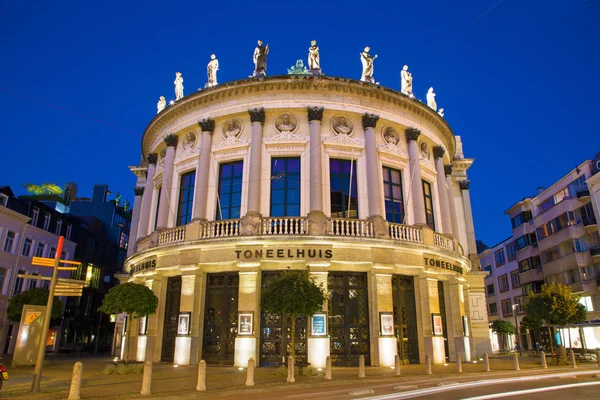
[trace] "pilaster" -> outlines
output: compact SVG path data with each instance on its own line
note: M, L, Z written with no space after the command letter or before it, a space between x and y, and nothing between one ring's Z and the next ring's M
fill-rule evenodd
M131 256L135 251L135 244L137 240L138 227L140 220L140 214L141 210L142 198L144 191L144 187L134 187L134 195L135 193L132 215L131 226L129 234L129 238L127 250L127 257Z
M164 139L167 146L164 165L162 187L158 212L157 229L164 229L168 227L169 213L172 207L175 203L177 199L171 199L171 194L173 186L173 175L175 150L178 140L177 135L167 135Z
M326 357L330 355L330 341L329 336L312 336L312 328L309 322L307 341L307 360L313 368L325 368L326 364ZM314 279L315 285L322 287L326 294L327 293L328 287L328 276L327 267L318 266L314 267L309 264L306 264L310 274ZM327 296L322 309L323 312L327 312L328 308Z
M252 335L238 335L235 340L234 367L247 367L249 358L253 358L259 361L259 348L260 310L259 306L260 298L260 282L258 269L253 268L250 270L245 270L239 272L238 312L253 312L253 330Z
M265 121L265 115L264 108L256 108L248 111L251 119L252 127L249 162L248 166L249 170L248 180L249 178L248 186L247 213L251 215L260 215L260 201L261 197L260 193L261 185L261 169L263 125Z
M309 168L310 172L310 212L323 213L323 185L321 160L322 160L321 126L324 108L314 107L308 107L307 110L309 123L310 137L310 164Z
M472 357L482 357L484 353L492 354L492 352L489 334L489 322L487 312L486 301L485 284L484 280L488 272L480 271L473 271L465 276L468 283L468 287L462 289L467 298L465 305L465 311L468 316L471 344Z
M150 213L151 203L154 191L154 178L156 167L157 157L157 153L150 153L147 157L148 167L145 188L141 204L138 232L138 238L146 237L149 233L150 219Z
M411 183L411 192L407 200L407 209L411 209L414 216L414 221L415 225L426 225L426 220L422 184L419 151L417 141L421 133L418 129L409 127L405 131L406 139L408 143L409 163L409 168Z
M146 350L145 360L150 361L159 362L160 360L161 345L162 339L162 330L164 319L166 296L166 284L164 284L163 276L155 275L145 281L146 286L149 287L158 298L159 302L156 313L148 316L147 321Z
M453 234L450 204L448 198L448 190L446 186L445 174L445 170L443 162L443 156L445 153L444 147L440 146L434 146L433 149L436 171L436 180L441 211L442 226L441 232L445 234Z
M468 246L467 253L472 263L472 270L477 271L479 270L479 258L477 254L474 227L469 189L470 184L470 180L461 180L459 183L461 189L462 195L467 234Z
M198 123L201 129L201 134L199 154L198 165L196 171L196 178L194 192L194 200L193 219L206 220L207 210L209 173L210 171L210 164L212 140L212 136L215 128L215 121L211 119L203 119Z
M389 334L384 333L380 324L380 313L393 313L392 274L378 273L375 269L371 277L372 304L371 311L371 322L370 326L371 336L371 342L373 350L372 355L372 365L382 367L390 367L394 366L394 360L397 353L397 340L393 333Z
M419 298L417 299L420 304L422 324L423 344L423 349L419 348L420 358L423 362L426 354L432 357L433 364L443 364L445 360L444 340L443 335L434 335L433 322L433 314L440 314L438 283L437 279L429 277L425 274L421 274L418 279L419 287Z

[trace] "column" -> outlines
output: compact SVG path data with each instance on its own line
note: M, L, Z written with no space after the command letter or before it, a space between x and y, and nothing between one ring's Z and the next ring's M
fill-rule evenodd
M468 322L467 325L467 331L464 330L464 323L463 319L466 315L465 301L463 280L456 277L448 281L448 295L444 297L447 298L450 307L446 307L447 317L447 321L448 339L453 346L448 346L455 349L450 351L450 358L453 359L456 353L460 353L462 361L471 361L470 341L468 335Z
M321 125L324 108L314 107L307 107L308 115L310 135L310 183L310 213L319 212L323 213L323 195L322 168L321 164L322 158L321 129Z
M463 205L467 231L467 235L468 249L467 253L472 263L472 268L475 272L479 270L479 259L477 254L473 220L469 189L470 181L468 180L463 180L459 182L462 195Z
M410 127L405 130L406 139L408 143L409 163L409 169L411 182L409 198L407 200L412 207L415 225L425 225L426 221L421 174L420 165L420 156L417 142L421 131L415 128Z
M444 172L446 177L447 193L449 207L451 211L450 216L451 221L452 231L455 236L455 239L458 240L458 235L459 231L458 228L458 224L455 205L455 200L453 191L452 170L452 165L444 165Z
M159 207L158 212L157 229L164 229L168 227L169 212L171 207L170 201L175 199L170 199L172 190L172 189L175 149L178 141L178 136L172 134L165 136L164 140L167 146L163 172L162 188L161 190Z
M253 330L252 335L238 335L235 340L234 367L247 367L249 358L259 359L258 349L259 351L258 341L260 329L260 316L259 312L260 290L260 281L258 278L259 270L243 271L239 272L238 312L253 312Z
M372 365L382 367L394 367L394 359L397 353L397 340L394 333L392 321L391 332L382 331L390 326L381 326L382 320L380 313L388 313L393 316L392 274L385 274L373 273L371 277L371 287L373 303L371 309L371 338L372 348L376 349L372 353Z
M443 335L434 335L433 322L433 314L439 315L440 311L438 285L437 279L427 277L427 275L421 275L419 278L419 295L417 299L417 304L420 303L420 311L422 323L422 329L424 349L420 360L424 363L424 355L431 355L433 364L443 364L445 360L444 338Z
M330 355L330 340L328 335L313 336L311 322L309 319L309 330L307 340L307 360L313 368L325 368L326 364L326 357ZM323 267L321 264L317 265L306 264L310 274L314 279L315 285L322 287L326 294L327 293L328 283L328 276L327 267ZM327 296L323 306L322 311L326 313L328 309ZM329 322L326 317L326 325Z
M379 116L367 113L362 116L362 123L365 134L365 148L367 172L367 184L369 212L369 218L372 222L376 237L381 238L387 238L389 234L388 224L384 217L384 211L382 208L383 203L381 198L383 190L382 185L382 181L379 174L379 166L378 157L376 149L375 129Z
M180 312L191 312L190 329L190 336L177 336L176 340L174 364L179 365L197 365L198 361L197 359L199 324L200 316L199 303L194 300L199 296L199 289L201 278L194 270L190 274L182 275L182 284L180 298Z
M127 257L131 256L135 251L135 245L137 237L138 227L139 222L140 218L140 210L142 202L142 198L144 191L144 187L135 187L134 190L135 197L134 198L134 202L132 214L132 218L130 228L128 244L127 253Z
M154 177L156 168L157 158L158 157L156 153L150 153L147 157L148 166L146 184L143 197L142 198L140 216L140 221L138 231L138 238L146 237L149 233L150 221L150 212L153 194L154 192Z
M260 211L261 167L261 156L262 144L263 126L265 119L265 115L264 108L248 110L252 125L249 164L248 166L249 170L248 196L247 207L247 213L253 215L259 215Z
M488 272L482 271L471 271L466 277L468 284L468 288L463 287L463 291L466 298L465 309L469 324L471 348L473 357L482 357L484 353L492 354L492 352L489 334L489 324L486 305L485 283L483 282Z
M212 140L212 136L215 128L215 121L211 119L203 119L198 123L201 129L201 133L199 155L198 165L196 171L196 178L195 185L193 219L206 221L207 198L209 177Z
M152 279L146 280L145 285L148 286L159 299L159 304L156 313L149 315L147 319L146 344L145 361L160 361L160 357L154 357L160 354L161 343L157 343L157 336L163 337L159 333L159 327L163 326L160 322L164 319L164 314L166 298L166 285L164 284L162 276L155 275ZM160 349L157 352L156 349Z
M436 180L438 191L438 195L440 203L440 208L442 220L442 228L441 232L445 234L453 234L451 218L451 211L448 199L448 191L446 187L445 172L443 161L443 156L446 150L441 146L433 146L433 152L435 161L436 175Z

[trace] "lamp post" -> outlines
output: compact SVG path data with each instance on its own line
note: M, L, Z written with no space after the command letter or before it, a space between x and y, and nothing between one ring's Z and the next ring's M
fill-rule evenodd
M517 316L517 309L519 306L519 304L513 304L512 307L515 323L516 333L515 331L516 344L518 347L519 355L522 355L521 350L520 342L519 331Z

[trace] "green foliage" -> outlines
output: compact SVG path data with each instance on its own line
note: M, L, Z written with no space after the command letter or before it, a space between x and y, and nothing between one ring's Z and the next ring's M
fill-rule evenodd
M261 306L266 312L290 316L308 316L320 311L325 300L324 290L315 284L314 278L309 275L308 271L292 270L286 270L278 277L273 280L263 291L261 298Z
M38 305L47 306L49 291L44 288L33 288L15 295L11 299L10 297L7 312L8 319L14 322L20 322L23 306L27 304L30 305ZM63 305L58 297L54 297L51 318L53 319L60 318L63 313Z
M548 326L561 325L568 325L576 321L581 322L585 321L585 309L582 311L577 297L573 296L571 289L568 285L554 283L551 285L543 285L540 294L533 294L529 296L529 302L526 306L526 313L544 321Z
M534 330L541 329L544 323L544 321L535 314L528 314L523 317L523 318L521 322L521 326L525 328L530 330Z
M59 185L52 183L43 183L38 185L29 183L26 183L22 186L30 193L36 195L53 195L62 196L64 191Z
M142 284L130 283L125 283L111 288L104 298L99 311L109 314L119 314L124 312L135 318L149 315L155 313L158 305L158 299L148 287Z
M576 310L575 311L570 318L568 322L570 324L579 324L585 322L587 319L587 312L586 307L582 304L578 303L576 306Z
M515 333L515 326L511 323L510 322L501 319L493 321L492 325L492 329L494 333L501 334L506 334L510 335Z

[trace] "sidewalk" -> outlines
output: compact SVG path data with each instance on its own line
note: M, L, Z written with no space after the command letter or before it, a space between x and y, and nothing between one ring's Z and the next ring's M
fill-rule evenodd
M221 398L243 396L247 399L264 397L266 391L275 396L279 390L288 394L294 392L305 393L310 390L361 388L372 384L409 385L418 383L434 385L440 382L449 381L453 382L502 376L519 376L530 374L557 372L576 372L582 370L598 369L596 363L581 364L576 370L564 365L551 365L548 370L542 370L539 358L525 356L520 358L520 371L513 371L513 356L497 356L490 358L491 373L484 373L483 362L471 363L463 363L463 374L456 373L456 365L452 363L446 366L434 365L432 369L433 375L425 375L425 365L401 365L401 376L395 377L393 368L366 367L366 378L358 380L358 367L334 367L332 371L333 381L325 381L322 371L310 376L296 376L296 384L286 384L286 373L284 369L272 368L257 368L255 375L256 387L245 387L246 371L231 367L207 366L207 392L196 392L197 374L197 367L176 367L171 364L155 363L153 368L152 391L154 398L174 399L189 398ZM87 357L50 359L44 368L40 394L29 393L33 367L8 368L12 379L4 383L0 398L63 399L68 396L73 364L78 360L84 364L81 394L81 399L132 398L143 398L140 394L142 374L118 375L105 375L103 371L106 364L112 361L109 357Z

